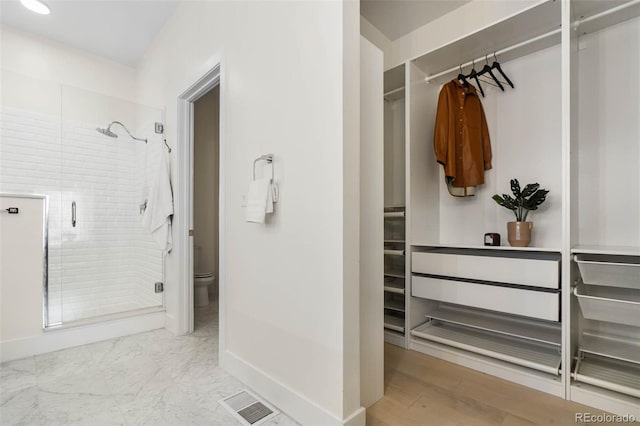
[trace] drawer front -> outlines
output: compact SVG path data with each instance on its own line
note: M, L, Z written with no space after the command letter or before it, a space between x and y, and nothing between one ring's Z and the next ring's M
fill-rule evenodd
M437 253L413 252L412 257L412 272L419 273L470 279L499 282L555 289L559 288L559 261L555 260L528 259Z
M412 296L417 297L513 314L559 322L559 310L560 294L545 292L456 281L416 276L412 276Z

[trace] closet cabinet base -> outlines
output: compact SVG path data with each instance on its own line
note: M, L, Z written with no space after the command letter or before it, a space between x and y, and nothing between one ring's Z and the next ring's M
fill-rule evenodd
M406 340L405 335L391 330L384 330L384 337L385 343L392 344L406 349Z
M635 398L587 384L579 383L573 383L570 389L570 400L594 408L588 412L595 414L600 414L595 410L601 410L618 415L623 416L627 415L631 416L635 416L636 420L640 419L640 402Z
M561 398L565 397L564 387L560 376L547 374L506 362L434 342L427 341L410 336L409 343L409 349L459 365L469 368L535 389Z

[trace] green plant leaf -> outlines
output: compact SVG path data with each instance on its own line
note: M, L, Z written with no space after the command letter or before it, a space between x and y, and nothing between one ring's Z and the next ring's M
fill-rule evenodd
M495 202L501 206L504 206L504 199L497 194L495 194L492 198Z
M540 185L537 183L532 183L534 184L529 184L525 186L524 190L522 192L522 197L525 198L529 197L537 191Z
M510 184L511 182L511 189L513 193L516 198L520 197L521 193L520 185L518 180L514 178L515 179L511 179Z
M549 191L547 190L541 189L532 194L530 198L526 202L525 207L529 210L537 210L540 205L544 202Z
M518 208L518 204L517 204L516 200L509 195L507 194L503 194L504 203L504 207L505 207L511 210L514 210Z

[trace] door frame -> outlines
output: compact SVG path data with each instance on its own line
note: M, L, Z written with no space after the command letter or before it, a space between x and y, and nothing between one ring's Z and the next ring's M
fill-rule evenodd
M225 206L226 182L225 175L226 152L225 125L226 87L223 72L223 55L216 55L208 60L201 68L188 79L177 97L177 111L178 115L177 126L178 139L177 160L177 183L174 189L179 195L176 200L178 217L176 225L176 232L179 251L176 253L178 258L177 307L177 334L191 333L194 329L194 311L193 270L194 266L193 245L193 185L194 167L193 163L194 141L194 102L216 86L220 86L219 109L219 223L218 254L219 258L219 267L217 277L219 288L219 352L223 352L225 347L224 322L225 314L226 250Z

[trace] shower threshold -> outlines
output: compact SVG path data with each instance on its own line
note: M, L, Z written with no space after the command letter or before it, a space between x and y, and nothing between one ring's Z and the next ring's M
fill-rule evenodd
M155 307L143 308L122 312L98 316L61 323L51 324L48 326L43 328L43 331L48 332L68 329L78 327L103 323L111 321L134 317L147 315L165 311L165 307L161 306L157 306Z

